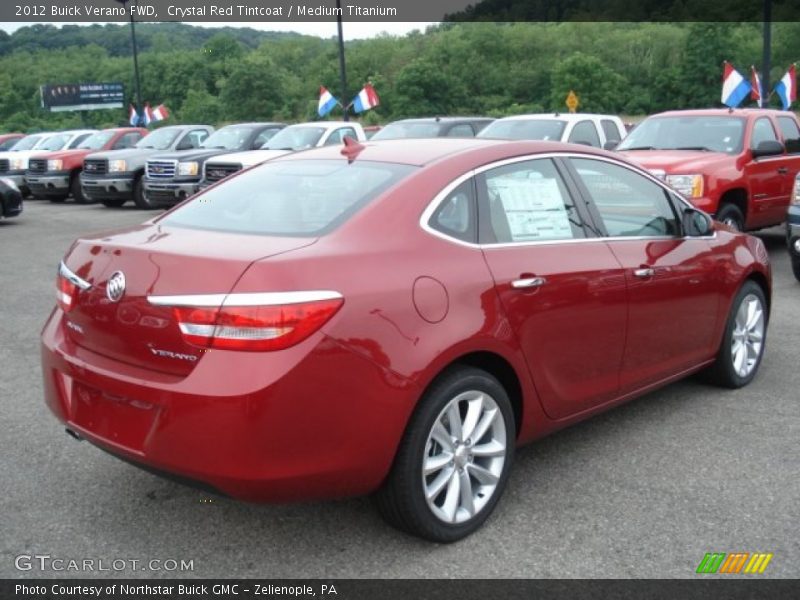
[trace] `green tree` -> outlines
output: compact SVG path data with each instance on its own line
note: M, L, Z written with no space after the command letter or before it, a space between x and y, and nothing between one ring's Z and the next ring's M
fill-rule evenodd
M554 68L551 79L551 90L550 105L555 110L565 110L565 100L569 92L573 91L578 95L580 103L578 110L585 112L613 113L619 111L623 106L628 85L626 79L596 58L580 53L575 53Z

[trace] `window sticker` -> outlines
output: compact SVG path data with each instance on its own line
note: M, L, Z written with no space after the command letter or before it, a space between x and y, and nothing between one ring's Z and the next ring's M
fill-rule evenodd
M557 181L551 178L521 179L517 177L505 176L492 178L487 182L490 194L500 199L505 212L513 242L519 242L552 239L573 238L568 214Z

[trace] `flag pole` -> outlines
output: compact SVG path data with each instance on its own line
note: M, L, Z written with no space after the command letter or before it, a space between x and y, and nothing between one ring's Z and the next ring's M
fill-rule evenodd
M343 101L347 96L347 86L346 69L343 37L341 0L337 0L337 18L338 40L339 59L341 86L341 97ZM348 121L349 119L347 109L345 107L343 120Z
M763 90L770 90L771 50L771 40L772 0L763 0L763 48L761 84ZM766 105L765 101L762 106Z

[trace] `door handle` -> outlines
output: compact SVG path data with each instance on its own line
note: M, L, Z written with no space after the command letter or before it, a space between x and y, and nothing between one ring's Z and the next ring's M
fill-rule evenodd
M512 281L511 285L515 289L526 289L540 287L546 283L546 279L543 277L530 277L528 278L523 278L516 280Z
M643 267L634 270L633 273L635 277L640 278L648 278L653 277L655 273L655 269L651 267Z
M778 173L784 175L788 173L788 168L786 167L779 167L777 170Z

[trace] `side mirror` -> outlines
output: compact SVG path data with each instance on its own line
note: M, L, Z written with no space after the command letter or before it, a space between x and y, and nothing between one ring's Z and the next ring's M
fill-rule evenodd
M708 235L713 232L713 221L710 216L696 209L690 208L686 208L683 213L682 221L684 234L691 237L700 237Z
M767 140L760 142L756 148L752 150L753 159L761 157L780 155L784 153L784 147L782 143L774 140Z
M604 149L610 151L614 151L618 145L620 141L607 141L603 146Z

